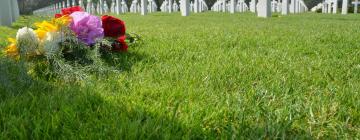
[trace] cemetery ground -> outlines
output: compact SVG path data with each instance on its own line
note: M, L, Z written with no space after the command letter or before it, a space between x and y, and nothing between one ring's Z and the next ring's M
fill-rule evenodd
M0 63L0 139L24 139L29 138L44 139L87 138L136 139L264 139L270 138L303 139L352 139L360 138L360 17L356 15L304 14L285 16L276 15L268 19L258 18L251 13L235 14L206 12L192 15L188 17L180 17L179 13L170 14L158 13L142 16L130 14L118 16L126 22L128 32L134 32L141 35L143 44L129 48L129 52L120 54L120 58L112 63L122 72L118 75L110 75L70 84L57 81L47 81L28 76L22 66L2 57ZM14 36L17 27L28 25L41 18L31 16L20 19L12 28L0 27L0 46L6 46L4 38Z

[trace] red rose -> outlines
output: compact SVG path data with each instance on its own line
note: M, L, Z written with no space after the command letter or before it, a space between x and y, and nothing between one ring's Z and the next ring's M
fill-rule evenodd
M63 16L62 14L55 14L55 18L59 18Z
M75 12L79 11L83 11L83 9L79 6L75 6L73 7L65 8L61 10L63 15L69 15Z
M102 17L102 24L104 31L105 38L106 37L113 37L115 38L120 36L124 36L126 31L125 25L124 21L121 20L111 16L105 15L103 16Z
M116 40L116 41L113 46L113 51L120 52L120 51L125 52L127 51L128 47L128 46L125 41L126 37L125 35L121 36Z
M59 18L65 15L69 15L75 12L80 11L85 11L79 6L75 6L73 7L65 8L61 10L61 14L55 14L55 18Z

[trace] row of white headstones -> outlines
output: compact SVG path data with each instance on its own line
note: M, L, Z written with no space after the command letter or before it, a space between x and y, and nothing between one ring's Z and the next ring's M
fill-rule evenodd
M70 0L67 0L67 2L64 1L60 3L47 7L34 11L34 14L39 15L51 15L60 11L60 9L72 6L78 4L85 8L87 12L101 14L110 12L118 14L128 12L128 8L124 0L113 0L110 9L106 2L101 1L95 5L89 0L87 2L86 7L81 0L77 1L73 0L71 4ZM285 15L289 13L289 9L291 13L298 13L307 11L307 7L302 0L291 0L290 6L288 3L288 0L282 0L282 3L274 0L271 3L270 0L262 0L257 3L256 0L252 0L250 3L250 12L257 12L259 17L270 17L272 12L281 12ZM172 0L165 0L162 4L160 8L162 12L171 12L180 10L183 16L188 16L191 11L195 13L207 11L208 9L207 5L204 0L194 0L194 2L189 3L189 0L180 0L180 8L176 2L177 1L172 2ZM213 11L228 11L233 14L235 11L242 12L249 10L249 8L244 0L240 0L236 3L235 0L230 0L228 3L224 0L218 0L211 9ZM139 12L143 15L145 15L149 12L153 12L157 10L157 4L152 0L141 0L141 5L139 5L137 0L133 0L130 8L130 12L135 13Z
M208 7L205 1L203 0L195 0L190 2L190 12L198 13L201 12L208 11ZM171 6L171 0L169 0L169 3L166 1L163 2L161 8L160 8L162 12L171 12L171 9L169 8L167 8L166 4L170 4ZM178 8L180 8L177 4L175 0L174 3L173 10L175 11L179 11L180 9Z
M234 0L230 0L232 1L226 3L226 1L224 0L218 0L218 1L214 3L214 4L211 8L212 11L219 12L228 12L232 13L239 12L243 12L248 11L249 7L247 5L244 0L239 0L235 5L235 1Z
M225 12L227 11L231 13L240 12L245 12L249 10L252 12L257 13L259 17L270 17L272 12L280 12L284 15L286 15L290 13L300 13L308 11L308 9L303 0L291 0L291 3L287 0L282 0L280 3L280 0L279 1L273 0L271 2L268 0L264 1L264 0L258 2L255 0L251 0L248 7L244 0L239 0L236 4L235 0L229 0L231 1L227 2L224 0L219 0L213 5L212 10L213 11L218 11Z
M105 0L101 0L97 3L93 3L92 0L87 0L85 5L85 1L81 0L62 0L64 1L33 11L34 15L44 16L48 16L53 15L60 12L64 8L75 6L79 6L85 8L86 12L94 14L98 14L113 13L119 14L129 12L136 13L140 12L142 16L145 15L149 12L153 12L157 11L157 6L154 0L140 0L140 5L138 4L138 0L133 0L129 10L125 0L112 0L110 7ZM189 0L180 0L180 10L183 16L189 16L190 10L196 12L205 11L208 9L206 4L205 4L204 0L195 0L194 3L189 4ZM178 11L179 7L175 1L173 4L172 0L165 0L161 6L161 12L167 12Z
M320 9L321 9L322 13L331 13L335 14L338 13L338 0L325 0L314 7L310 10L314 12ZM342 3L341 14L348 14L348 0L343 0ZM354 13L357 14L358 12L358 5L360 4L359 0L356 0L350 4L353 4L354 6Z
M65 8L73 6L80 6L85 8L87 12L94 14L98 14L113 13L119 14L129 12L136 13L140 12L142 16L148 13L157 11L157 6L154 0L140 0L140 5L137 0L133 0L129 9L126 4L125 0L112 0L111 6L108 6L107 1L101 0L97 3L93 3L92 0L87 0L84 6L84 1L80 0L64 0L64 1L47 7L36 10L33 12L35 16L36 15L46 16L55 14L60 12L62 8ZM271 17L271 12L280 12L284 15L291 13L299 13L309 11L303 0L291 0L290 4L288 0L282 0L282 2L274 0L272 2L269 0L251 0L250 7L246 4L244 0L231 0L227 2L224 0L218 0L211 8L212 11L220 11L225 12L227 11L231 13L240 12L244 12L249 10L253 12L257 13L258 17ZM175 1L171 0L165 0L160 7L162 12L169 12L169 13L180 10L182 16L188 16L192 12L197 13L207 11L208 7L204 0L194 0L190 4L189 0L179 0L180 6Z
M99 1L99 3L93 3L92 0L88 0L84 5L84 0L63 0L63 1L46 7L33 11L34 16L35 15L44 16L50 16L61 12L61 9L66 8L68 8L74 6L79 6L85 8L86 12L94 14L103 14L111 12L114 13L119 14L128 12L129 9L124 0L112 0L111 6L110 9L106 1L102 0Z
M148 12L153 12L157 10L157 6L155 2L151 0L149 0L147 6L146 11L141 7L146 7L139 4L137 0L133 0L129 10L129 8L124 0L112 0L112 2L110 8L106 2L107 1L100 0L99 3L93 3L92 0L87 0L86 4L84 6L84 1L80 0L64 0L64 1L34 11L33 12L34 15L47 16L53 15L53 14L61 12L61 9L70 7L74 6L78 6L83 7L85 8L87 12L94 14L102 14L109 13L109 12L118 14L125 13L130 11L132 13L136 13L140 12L145 15Z

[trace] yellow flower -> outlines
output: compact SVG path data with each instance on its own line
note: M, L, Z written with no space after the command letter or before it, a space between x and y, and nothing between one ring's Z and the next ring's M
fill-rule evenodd
M47 32L44 30L39 29L35 30L35 32L40 40L41 40L45 39Z
M12 57L16 57L16 59L19 55L19 51L16 45L16 39L12 38L8 38L8 40L10 43L10 44L5 50L6 55Z
M35 26L39 28L37 29L41 29L49 32L56 32L58 29L58 27L54 24L47 21L45 21L41 22L35 23Z
M38 29L34 31L42 42L46 37L47 33L52 32L58 32L63 26L67 26L71 21L71 17L67 15L59 18L56 18L49 22L48 21L44 21L36 23L35 24L35 25Z
M54 24L47 21L45 21L41 22L35 23L35 26L39 29L35 30L35 32L41 41L45 39L47 33L50 32L54 32L58 31L59 27Z
M63 17L53 19L53 23L57 25L59 29L60 27L58 26L67 26L71 21L71 17L69 15L66 15L62 16Z

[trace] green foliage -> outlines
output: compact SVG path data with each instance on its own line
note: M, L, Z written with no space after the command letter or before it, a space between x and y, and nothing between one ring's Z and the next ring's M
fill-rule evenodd
M0 62L0 86L0 90L2 94L0 96L0 100L6 96L5 93L8 94L19 94L25 91L27 87L31 85L32 80L30 76L28 76L26 68L24 64L25 63L19 63L14 60L1 57Z
M142 44L131 47L128 53L119 53L102 56L105 64L112 66L122 72L96 76L91 75L86 80L71 84L59 81L44 82L26 75L22 67L12 62L2 62L0 79L10 79L0 83L0 139L352 139L360 137L360 47L360 43L357 35L360 31L359 15L351 15L315 14L311 13L276 17L266 19L258 18L252 13L235 14L207 12L184 17L178 14L156 13L145 16L131 14L119 15L126 22L127 30L141 34Z
M106 65L103 61L101 56L109 53L113 53L110 51L101 53L100 49L103 45L95 45L91 47L87 46L76 39L71 39L71 37L64 42L60 44L61 50L52 54L47 54L46 57L40 57L40 59L33 59L31 63L32 63L34 71L35 76L42 77L49 80L48 78L57 78L57 80L62 80L66 82L77 82L82 80L86 80L91 74L96 75L100 75L105 78L110 72L116 72L116 70L110 66ZM101 41L105 42L106 40Z

